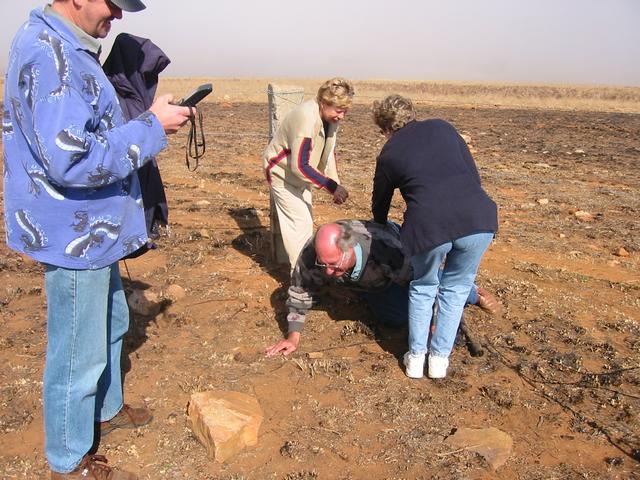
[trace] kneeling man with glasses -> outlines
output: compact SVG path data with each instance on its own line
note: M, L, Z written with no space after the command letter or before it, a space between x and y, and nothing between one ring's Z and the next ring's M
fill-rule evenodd
M408 285L412 277L410 258L404 253L400 239L399 225L392 223L382 224L371 221L357 220L342 220L320 226L313 238L308 240L299 256L293 271L286 304L289 310L287 317L288 327L286 338L266 348L266 356L287 355L297 350L304 325L307 311L314 306L314 298L322 288L329 287L346 288L365 300L380 324L391 327L402 327L408 324ZM496 314L501 306L491 293L480 287L474 286L466 303L476 305L492 314Z

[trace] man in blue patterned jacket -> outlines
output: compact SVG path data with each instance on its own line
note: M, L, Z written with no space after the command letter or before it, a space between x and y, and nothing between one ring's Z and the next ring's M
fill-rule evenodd
M122 18L122 11L138 11L146 8L140 0L54 0L52 4L32 11L29 19L16 35L11 48L5 86L3 120L4 166L4 203L8 246L44 264L48 314L48 337L43 393L44 400L45 450L53 478L137 479L135 474L109 468L104 457L87 454L94 442L95 424L103 435L117 427L136 427L149 422L152 416L146 408L133 408L123 404L120 364L122 341L130 320L118 268L118 260L147 243L144 213L136 171L167 145L166 133L175 133L189 118L189 108L170 105L171 95L159 97L150 109L126 124L115 92L98 63L100 44L97 39L107 37L113 20Z

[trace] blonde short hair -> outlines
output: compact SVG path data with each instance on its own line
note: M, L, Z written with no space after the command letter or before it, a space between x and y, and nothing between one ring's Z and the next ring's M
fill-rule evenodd
M384 132L395 132L403 127L411 121L415 120L416 116L415 110L410 99L400 96L402 95L394 94L388 96L381 101L374 101L372 108L373 118L376 125Z
M323 83L318 91L317 97L317 101L332 106L346 109L351 107L354 94L354 89L352 83L347 79L340 77L335 77Z

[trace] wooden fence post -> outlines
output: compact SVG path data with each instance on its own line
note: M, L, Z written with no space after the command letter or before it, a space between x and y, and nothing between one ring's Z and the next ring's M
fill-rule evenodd
M279 124L289 112L301 103L304 97L304 88L296 86L269 84L268 89L269 119L269 142L273 137ZM277 213L275 207L272 195L270 193L270 247L271 259L278 264L284 264L288 263L288 257L285 252L280 231Z

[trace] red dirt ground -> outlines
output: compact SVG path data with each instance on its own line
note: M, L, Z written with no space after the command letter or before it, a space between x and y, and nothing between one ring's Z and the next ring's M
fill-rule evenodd
M328 293L321 309L311 313L301 346L292 358L264 358L264 347L280 338L285 321L286 276L269 258L268 193L261 170L260 154L266 143L267 108L258 104L205 104L208 153L194 174L184 167L184 132L175 136L159 160L169 196L171 228L157 250L127 262L130 279L122 267L128 289L147 288L160 295L173 283L187 289L186 298L165 305L155 317L133 315L124 358L126 396L130 403L145 403L155 412L155 422L141 430L115 432L99 445L111 462L138 472L143 479L495 479L640 479L640 278L639 115L500 109L422 108L418 116L446 118L470 138L485 187L500 206L500 232L482 264L478 282L498 295L505 308L497 319L471 306L466 313L472 333L485 344L485 356L473 359L462 345L454 351L449 377L442 381L407 379L398 361L406 346L406 331L377 330L366 307L347 295ZM1 246L0 251L0 478L46 478L47 468L43 453L41 393L46 338L42 267ZM246 392L258 398L265 415L258 442L221 465L211 462L188 428L184 411L191 392L218 389ZM365 106L355 106L344 122L337 149L342 181L352 194L345 208L334 206L324 192L314 192L316 224L340 218L368 218L374 162L382 143ZM495 427L512 436L514 448L506 464L494 472L480 455L443 443L459 427ZM393 203L394 217L400 221L404 202L398 196ZM576 210L592 213L590 222L576 218ZM307 352L322 352L322 358L310 359Z

